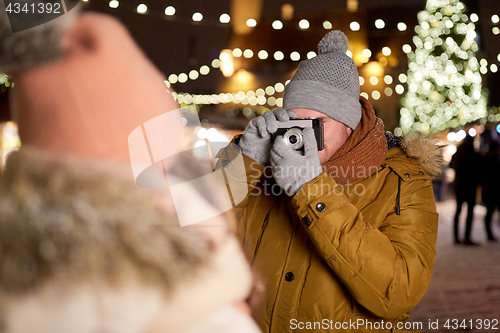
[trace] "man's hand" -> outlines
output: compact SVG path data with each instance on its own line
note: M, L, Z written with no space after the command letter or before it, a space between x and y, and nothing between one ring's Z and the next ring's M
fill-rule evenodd
M261 164L269 163L270 159L270 152L272 145L271 136L278 128L278 121L287 121L298 117L293 110L288 111L278 108L270 112L265 112L262 116L252 119L240 139L239 145L245 155L251 158Z
M284 189L288 196L294 196L304 184L312 180L321 174L322 170L319 158L314 131L312 128L306 128L302 131L304 143L304 153L295 150L286 144L280 137L275 140L271 153L271 163L273 176L278 184Z

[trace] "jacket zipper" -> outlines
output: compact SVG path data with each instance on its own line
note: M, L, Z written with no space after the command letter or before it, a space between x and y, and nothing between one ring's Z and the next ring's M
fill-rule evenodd
M397 201L396 211L396 215L400 216L400 203L401 185L401 178L398 174L398 187L397 198L396 203Z

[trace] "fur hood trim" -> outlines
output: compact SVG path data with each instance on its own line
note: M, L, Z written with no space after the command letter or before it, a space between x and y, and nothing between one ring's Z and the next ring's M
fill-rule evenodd
M154 290L162 298L161 308L167 309L159 327L169 327L178 332L176 324L193 322L218 308L243 299L248 295L251 284L251 275L248 265L236 240L224 227L218 228L213 227L181 228L172 207L165 208L166 192L139 188L130 177L126 178L123 166L107 165L81 158L58 157L33 149L23 148L9 157L5 173L0 178L0 310L0 332L3 320L8 325L10 318L2 318L17 301L25 299L39 306L37 314L42 314L44 301L34 302L43 298L45 288L55 291L49 295L72 295L67 290L79 290L81 286L98 285L118 289L131 284ZM125 320L134 314L126 309L122 313L110 312L110 318ZM27 318L34 313L21 311L26 306L20 306L20 318L25 322L46 317ZM220 231L215 237L214 228ZM78 317L83 323L87 319ZM173 317L167 313L177 313ZM102 329L111 332L119 331Z
M444 176L443 171L443 150L445 146L440 144L437 139L421 134L406 134L401 141L400 146L407 156L416 159L429 174L433 180L442 180Z

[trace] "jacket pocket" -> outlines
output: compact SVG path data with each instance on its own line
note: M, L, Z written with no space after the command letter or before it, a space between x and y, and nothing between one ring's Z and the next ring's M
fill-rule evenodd
M272 211L268 211L263 222L260 230L259 235L255 244L252 255L251 259L251 263L253 264L256 254L261 242L265 228L268 222L270 213Z

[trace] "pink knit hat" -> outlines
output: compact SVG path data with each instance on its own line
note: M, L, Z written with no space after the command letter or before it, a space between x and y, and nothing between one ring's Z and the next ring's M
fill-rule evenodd
M21 141L22 145L57 153L69 153L93 158L111 160L130 163L128 143L128 136L133 130L147 121L179 107L164 84L165 77L153 66L139 49L123 26L111 17L98 14L86 14L79 17L71 28L65 34L61 42L62 56L54 62L35 68L29 68L12 73L14 78L13 101L14 116L18 122ZM179 118L177 122L164 129L173 140L167 144L175 149L179 145L182 126Z

